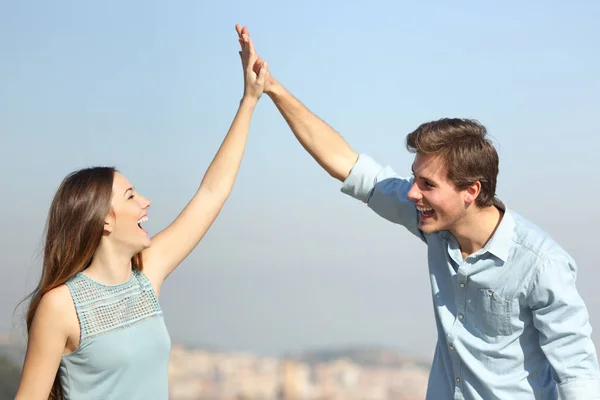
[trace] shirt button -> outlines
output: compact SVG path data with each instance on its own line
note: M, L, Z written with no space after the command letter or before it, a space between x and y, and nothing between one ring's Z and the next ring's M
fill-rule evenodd
M449 348L451 351L455 351L453 350L455 349L453 345L450 345Z
M459 383L461 382L461 378L460 377L456 377L456 382Z
M462 283L462 282L458 285L462 288L466 287L465 286L465 283Z
M463 314L459 314L458 317L461 321L462 320L464 319L464 315Z

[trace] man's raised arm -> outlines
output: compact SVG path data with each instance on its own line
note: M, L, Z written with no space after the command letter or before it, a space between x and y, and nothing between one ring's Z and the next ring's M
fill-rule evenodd
M407 195L413 184L413 179L399 177L390 167L383 167L365 153L359 156L335 130L314 114L272 77L271 73L267 70L265 78L264 91L273 101L300 143L329 174L343 183L340 191L365 203L380 216L394 223L401 224L422 240L427 241L418 226L419 222L417 209ZM237 24L236 29L238 36L249 35L247 28ZM259 57L254 66L255 73L261 70L263 60Z
M307 108L268 73L266 78L264 91L273 101L299 142L322 167L333 177L343 182L348 176L352 168L358 159L358 155L336 131ZM249 35L247 28L237 25L236 29L239 35L245 34ZM258 59L255 70L259 69L263 59Z
M267 94L273 101L299 142L319 164L323 168L333 177L341 181L346 179L357 160L358 155L341 136L330 126L313 113L280 84L271 77L272 81Z

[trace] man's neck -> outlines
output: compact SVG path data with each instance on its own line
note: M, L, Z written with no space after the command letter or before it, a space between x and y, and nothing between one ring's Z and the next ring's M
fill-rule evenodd
M467 215L464 216L451 231L459 243L463 258L465 258L483 248L493 235L502 219L505 212L493 205L485 208L477 208L467 211Z

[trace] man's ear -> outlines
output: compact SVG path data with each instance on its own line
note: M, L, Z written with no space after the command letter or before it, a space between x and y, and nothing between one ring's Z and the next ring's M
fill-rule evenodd
M468 186L466 190L465 203L468 205L474 204L481 190L481 183L478 181Z

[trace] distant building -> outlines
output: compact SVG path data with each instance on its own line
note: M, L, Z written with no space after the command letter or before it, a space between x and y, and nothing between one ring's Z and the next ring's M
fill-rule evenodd
M310 370L308 366L291 360L283 360L281 364L281 389L279 392L279 400L301 400L306 399L309 391L309 386Z

